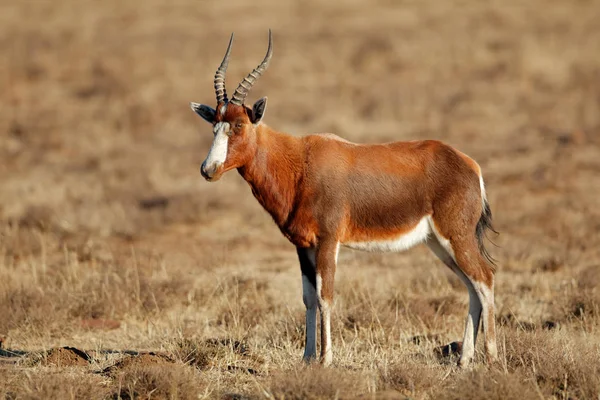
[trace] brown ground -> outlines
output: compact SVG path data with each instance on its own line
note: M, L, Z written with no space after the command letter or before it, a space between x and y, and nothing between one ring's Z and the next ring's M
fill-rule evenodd
M597 398L600 391L600 64L600 5L598 1L406 2L385 0L332 2L271 0L214 2L176 1L29 2L4 0L0 6L0 259L0 398L40 398L376 398ZM269 70L248 99L269 95L266 123L292 133L332 131L352 141L367 142L435 138L448 142L480 161L500 236L490 248L500 264L496 287L501 363L461 372L454 367L455 356L440 355L440 347L461 338L467 306L466 289L424 248L386 255L341 251L333 321L334 365L326 370L302 366L303 319L300 274L294 251L253 198L248 187L234 171L213 185L202 180L198 170L211 142L210 128L187 108L189 100L214 104L212 78L233 29L237 34L228 76L230 90L263 57L269 26L274 32L275 54ZM72 358L75 353L64 346L85 350L91 359Z

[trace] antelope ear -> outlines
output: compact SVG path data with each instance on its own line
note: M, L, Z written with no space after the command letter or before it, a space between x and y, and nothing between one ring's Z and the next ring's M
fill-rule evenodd
M190 105L191 109L195 112L201 117L208 122L212 124L215 120L216 110L208 106L202 104L191 102Z
M264 116L266 110L267 98L268 97L264 97L256 101L252 108L252 114L251 119L252 123L256 125L257 124L261 121Z

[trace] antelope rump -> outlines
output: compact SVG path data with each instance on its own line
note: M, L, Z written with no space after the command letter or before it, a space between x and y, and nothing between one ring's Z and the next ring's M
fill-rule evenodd
M474 160L449 145L433 140L368 144L355 144L332 134L312 134L300 137L277 131L262 122L266 111L267 97L261 98L250 108L243 103L254 82L267 70L273 51L271 31L266 57L239 85L229 101L225 87L225 72L228 65L233 39L232 35L224 58L215 75L216 108L191 102L192 109L213 126L214 139L200 173L207 181L216 181L227 171L236 169L251 187L253 195L271 216L285 237L296 246L302 275L303 299L306 309L306 330L304 360L309 361L316 359L317 307L320 313L320 362L328 366L332 360L330 317L334 294L334 278L340 246L369 251L401 251L423 242L458 276L468 289L469 305L459 366L467 366L474 357L476 340L481 319L485 338L485 353L489 362L497 359L494 298L494 264L483 244L485 231L491 228L491 212L487 201L480 167Z

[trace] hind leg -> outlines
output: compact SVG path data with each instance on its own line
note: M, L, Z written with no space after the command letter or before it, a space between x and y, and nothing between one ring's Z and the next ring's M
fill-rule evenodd
M487 360L491 363L497 360L497 353L495 325L494 284L494 270L487 262L479 250L476 239L477 238L473 237L465 241L455 240L451 240L451 246L454 250L457 263L461 271L469 279L482 306L482 317L484 337L484 349Z
M479 319L471 314L471 308L476 311L477 309L474 305L474 298L478 298L480 306L479 310L482 317L485 344L484 348L488 363L497 360L497 352L495 326L494 283L494 270L480 253L475 236L466 236L457 235L457 239L447 240L433 227L438 244L450 255L455 267L454 271L465 283L469 289L470 303L470 311L467 320L467 328L471 323L474 329L473 338L473 346L474 348ZM465 367L472 359L471 349L465 349L463 344L463 351L459 364ZM465 340L472 338L466 332Z
M444 262L461 280L467 288L469 295L469 310L466 320L461 355L459 361L459 365L463 367L467 366L472 360L474 356L478 330L483 307L474 284L461 270L454 259L453 251L447 248L435 237L430 237L427 242L428 246L440 260Z

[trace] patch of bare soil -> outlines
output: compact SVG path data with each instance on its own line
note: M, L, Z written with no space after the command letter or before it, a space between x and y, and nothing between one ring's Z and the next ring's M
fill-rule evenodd
M67 367L78 366L87 366L92 359L86 352L72 347L64 347L60 348L55 348L50 350L37 360L36 364L47 366Z
M112 365L101 371L102 374L113 376L119 372L134 367L154 366L165 365L174 363L173 359L167 355L150 352L147 353L141 353L137 355L127 355Z

